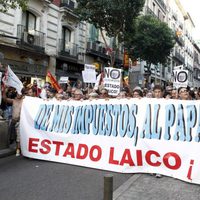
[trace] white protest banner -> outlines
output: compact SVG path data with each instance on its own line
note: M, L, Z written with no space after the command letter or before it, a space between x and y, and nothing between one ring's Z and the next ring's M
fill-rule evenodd
M108 94L113 96L117 96L120 92L121 73L121 69L118 69L110 67L106 67L104 70L104 76L105 74L103 81L104 79L104 87L108 90Z
M188 83L188 70L182 70L178 69L180 70L173 70L173 78L174 76L173 86L177 88L178 89L180 87L187 87Z
M26 97L23 101L20 124L21 144L22 154L27 157L70 164L124 173L158 173L180 179L188 182L200 184L200 175L199 171L200 161L199 151L200 141L200 101L189 101L158 99L111 99L108 101L101 99L92 101L86 100L81 102L79 101L59 101L55 100L45 101L38 98Z
M88 70L90 69L82 71L82 76L84 84L85 83L96 83L97 79L96 81L96 74L95 70Z
M0 72L0 104L1 106L2 97L2 93L1 88L2 90L1 84L2 76L2 72Z
M102 74L101 73L97 76L94 88L94 90L97 90L100 84L100 82Z
M68 83L69 77L67 77L61 76L58 82L60 83L58 84L63 84Z
M85 71L90 70L90 71L93 70L95 71L95 65L87 64L86 64L85 63L84 68Z
M96 77L95 65L87 64L85 64L84 67L84 71L82 71L83 82L86 83L96 83L97 80Z
M7 71L5 75L4 83L7 87L8 86L12 87L16 89L18 94L21 94L21 91L23 87L23 85L21 81L19 79L11 69L8 65Z

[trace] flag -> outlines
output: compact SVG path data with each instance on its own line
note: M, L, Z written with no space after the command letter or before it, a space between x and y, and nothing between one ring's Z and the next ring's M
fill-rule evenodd
M128 87L129 83L129 78L130 77L126 76L125 75L124 80L125 85L127 85Z
M61 88L57 81L56 80L50 72L48 71L47 75L46 80L51 83L51 84L57 91L61 90Z
M23 85L21 81L19 79L11 69L9 65L7 68L7 70L3 79L4 84L7 86L9 86L15 88L18 94L22 94L21 91L23 87Z

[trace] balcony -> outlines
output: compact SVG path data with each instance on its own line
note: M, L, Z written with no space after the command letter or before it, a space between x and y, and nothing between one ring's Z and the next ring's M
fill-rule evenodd
M183 24L184 23L180 22L179 26L182 31L183 29Z
M150 15L156 18L158 18L158 16L152 11L154 10L152 10L147 6L145 9L145 13L146 15Z
M193 72L193 76L195 80L200 81L200 69L198 68L194 68Z
M200 64L199 64L196 62L193 63L194 68L196 68L200 70Z
M61 0L60 7L64 7L70 9L70 10L74 10L75 6L75 2L74 2L71 0Z
M186 68L187 69L190 71L193 71L193 66L191 64L187 63Z
M185 59L184 58L180 53L180 51L179 53L176 49L175 52L173 56L175 58L182 64L186 63L185 62Z
M73 43L67 43L62 39L60 39L59 42L59 54L62 58L63 57L69 61L76 62L77 62L78 58L78 45Z
M108 57L107 52L105 45L103 43L96 41L89 41L87 42L86 53L88 54L99 57L107 59L109 59L109 55Z
M175 21L179 18L178 17L177 12L176 14L173 10L172 14L172 18L173 17Z
M179 45L183 47L185 44L184 40L181 36L177 36L177 34L175 37L176 41Z
M21 46L21 47L39 51L40 52L44 52L44 44L45 34L39 31L35 30L28 30L22 25L17 25L17 45Z
M160 5L165 12L167 11L167 7L163 0L157 0Z
M97 41L89 41L87 42L86 53L92 56L98 57L106 60L110 60L110 55L108 54L108 50L107 50L105 45L104 44L104 43ZM115 63L121 64L122 63L123 55L120 51L115 51Z
M65 22L71 26L74 26L72 27L76 28L78 23L79 23L79 19L75 12L74 13L75 6L75 2L71 0L61 0L60 5L61 21L64 22Z
M194 64L195 62L198 66L200 64L199 57L197 53L195 51L194 53Z

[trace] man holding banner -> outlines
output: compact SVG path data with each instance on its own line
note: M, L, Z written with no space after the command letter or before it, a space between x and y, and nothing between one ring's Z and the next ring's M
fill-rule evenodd
M24 98L22 94L18 94L17 92L17 95L15 99L7 98L6 95L6 91L3 91L3 98L5 102L11 104L12 106L12 123L14 124L16 132L16 156L19 156L20 154L20 135L19 128L20 116L21 110L23 99Z
M11 104L12 106L12 121L15 126L16 134L16 156L19 156L20 154L20 140L19 125L21 109L23 100L23 96L22 91L23 85L21 81L19 79L14 73L8 65L8 67L6 73L3 80L5 86L9 86L15 88L17 92L17 95L15 99L7 98L6 93L7 88L4 89L3 94L3 98L5 102Z

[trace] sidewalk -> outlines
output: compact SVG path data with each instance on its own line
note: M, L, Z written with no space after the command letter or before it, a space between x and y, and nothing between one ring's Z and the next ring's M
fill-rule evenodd
M10 145L9 148L3 149L0 150L0 158L6 157L7 156L14 155L16 150L16 144L14 143Z
M192 184L176 179L170 177L164 176L161 178L157 178L148 174L135 174L130 178L113 193L113 200L200 200L200 186L198 185Z

